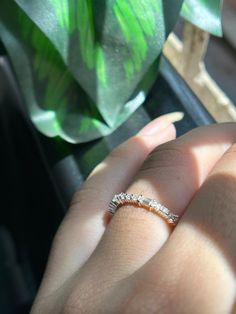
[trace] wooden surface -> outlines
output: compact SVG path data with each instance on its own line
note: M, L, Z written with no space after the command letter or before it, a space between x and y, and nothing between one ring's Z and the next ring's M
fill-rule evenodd
M183 36L183 42L180 41L177 36L172 33L169 37L164 49L164 54L188 84L209 112L217 122L236 121L236 110L234 105L232 102L210 76L206 70L204 63L204 59L209 38L209 35L191 24L186 22L184 27Z

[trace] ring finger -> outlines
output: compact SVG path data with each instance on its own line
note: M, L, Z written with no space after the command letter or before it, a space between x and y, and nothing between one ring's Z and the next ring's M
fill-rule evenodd
M142 168L128 189L128 193L141 194L151 198L157 199L175 213L181 215L199 188L214 165L235 140L236 129L235 124L220 124L196 129L174 141L162 145L155 150L147 159L144 163ZM107 283L117 281L133 273L149 260L160 248L170 235L171 229L167 223L160 217L140 208L135 208L132 206L122 206L116 213L108 227L90 262L88 262L84 270L90 272L95 270L93 280L101 278L101 272L105 273L105 279Z

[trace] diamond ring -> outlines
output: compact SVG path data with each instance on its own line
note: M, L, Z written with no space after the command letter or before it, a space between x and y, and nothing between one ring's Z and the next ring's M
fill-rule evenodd
M136 206L141 207L161 217L170 224L176 226L178 222L179 218L179 216L175 214L174 214L167 208L157 201L157 200L146 197L142 195L123 193L121 193L114 196L109 205L108 210L110 214L114 215L117 210L123 205L132 205Z

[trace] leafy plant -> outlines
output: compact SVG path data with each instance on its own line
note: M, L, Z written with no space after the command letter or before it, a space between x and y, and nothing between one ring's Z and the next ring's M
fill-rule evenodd
M59 136L72 143L85 142L109 134L125 121L144 101L147 93L156 78L161 51L167 37L172 30L177 20L182 6L182 15L187 19L202 28L216 35L221 35L221 0L84 0L0 0L0 36L7 49L21 88L24 99L33 122L40 131L50 137Z

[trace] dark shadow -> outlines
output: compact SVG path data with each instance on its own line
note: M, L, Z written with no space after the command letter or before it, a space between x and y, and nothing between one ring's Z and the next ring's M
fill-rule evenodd
M176 22L177 22L180 11L182 6L183 0L174 0L176 1L168 0L162 0L162 3L164 15L165 27L166 37L167 37L174 27Z
M0 224L6 231L8 235L3 237L0 233L1 250L0 251L0 259L3 264L4 252L2 247L6 247L6 259L12 250L15 251L15 265L8 259L6 264L8 267L8 273L1 268L5 275L5 279L8 284L4 286L4 293L0 299L0 307L2 313L26 313L26 309L30 307L43 274L52 240L60 222L63 216L63 210L52 182L44 159L35 140L35 131L32 133L31 124L26 122L26 118L18 99L19 99L13 82L4 69L4 58L0 60L0 129L1 147L0 162L1 182L0 197L1 201ZM15 309L11 312L8 307L5 309L1 307L3 301L10 297L11 307ZM4 283L2 275L0 283Z
M215 121L201 104L198 98L188 86L186 82L180 76L165 57L162 57L160 65L160 72L144 104L145 108L151 119L162 115L169 112L180 111L184 113L184 119L177 123L176 122L177 134L179 136L187 132L186 131L198 126L215 123Z
M78 99L78 103L75 104L75 108L79 106L81 102L84 106L85 102L90 111L92 111L95 116L103 122L105 122L96 107L98 90L98 79L96 71L96 57L95 53L93 57L93 62L95 67L89 68L82 56L81 49L81 45L86 45L86 41L81 44L80 33L78 27L70 34L70 40L68 44L68 57L67 61L70 69L75 69L75 62L77 65L77 70L79 73L81 86L77 85L81 90L81 94L83 95L82 99ZM103 41L103 31L105 19L106 11L106 0L99 1L93 0L92 3L93 8L92 9L93 20L92 23L94 27L94 50L97 44L102 45ZM74 16L74 21L71 19L68 20L73 24L75 20L77 25L79 25L78 16L77 12L69 12L69 14ZM77 0L70 0L75 2L74 7L77 7ZM72 24L70 27L72 28Z

